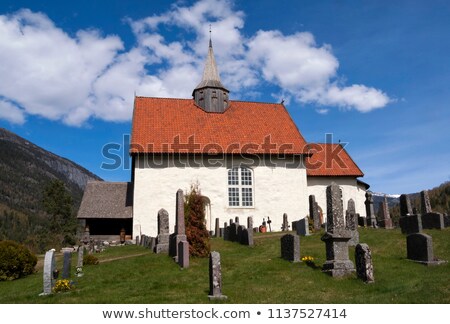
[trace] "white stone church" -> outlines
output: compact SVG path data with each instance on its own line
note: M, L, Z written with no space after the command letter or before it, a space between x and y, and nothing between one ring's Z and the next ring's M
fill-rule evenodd
M229 92L221 82L210 42L202 80L193 91L191 99L135 97L130 148L132 163L131 183L91 182L87 185L78 215L81 225L89 227L91 235L104 239L115 239L124 228L129 239L142 235L157 236L157 213L162 207L169 212L170 229L175 225L175 197L177 189L183 189L186 193L194 183L198 186L207 203L207 228L213 230L215 219L219 217L221 225L238 215L242 219L252 216L255 227L270 217L272 231L280 231L285 212L290 222L306 217L309 213L308 196L314 195L326 221L326 187L334 181L341 187L344 204L351 198L355 201L357 214L365 215L364 195L369 186L358 179L363 173L340 144L307 143L282 103L266 103L229 100Z

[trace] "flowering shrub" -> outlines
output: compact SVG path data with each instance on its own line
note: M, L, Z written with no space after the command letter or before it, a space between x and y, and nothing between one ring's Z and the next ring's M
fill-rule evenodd
M61 280L57 280L54 287L53 288L53 292L57 293L58 292L64 292L69 291L75 289L75 286L74 286L72 281L70 281L67 279L63 279Z

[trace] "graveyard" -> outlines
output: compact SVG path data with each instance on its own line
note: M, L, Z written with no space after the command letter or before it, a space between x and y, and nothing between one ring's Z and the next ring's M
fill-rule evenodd
M359 227L359 242L367 244L371 249L375 282L368 284L357 278L355 272L343 278L335 278L322 272L321 268L326 262L325 243L320 239L325 233L323 229L300 238L300 257L311 256L314 263L287 261L281 257L280 240L286 233L295 234L295 232L279 232L253 233L254 246L248 246L219 238L211 237L211 250L220 252L222 276L222 293L227 299L209 299L209 258L190 258L189 268L182 268L166 254L157 254L140 245L126 245L108 248L103 252L94 254L101 262L97 265L84 265L82 277L76 277L77 252L72 253L71 279L76 288L68 292L39 296L43 289L43 255L39 256L37 273L18 280L0 282L0 303L46 304L123 303L141 304L174 303L245 303L303 303L350 303L376 304L395 303L450 303L449 263L428 266L407 259L407 240L400 228L387 230ZM432 236L434 255L443 260L450 260L450 228L440 229L423 229L423 233ZM63 270L63 253L56 251L56 264L58 269ZM355 264L355 247L349 246L349 258Z

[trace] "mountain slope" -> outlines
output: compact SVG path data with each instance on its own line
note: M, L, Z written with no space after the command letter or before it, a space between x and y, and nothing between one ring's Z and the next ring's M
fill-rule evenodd
M79 165L69 160L54 154L26 140L7 130L0 128L0 204L5 205L11 209L26 213L40 213L43 188L53 179L58 179L64 182L77 205L81 199L83 191L88 180L101 180L100 178Z

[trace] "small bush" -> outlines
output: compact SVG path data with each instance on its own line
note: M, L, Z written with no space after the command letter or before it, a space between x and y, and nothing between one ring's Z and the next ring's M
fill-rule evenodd
M0 281L8 280L12 280L27 276L35 271L35 267L37 263L37 258L24 246L17 243L13 241L0 241Z
M83 264L86 265L98 265L99 263L99 262L98 258L91 254L90 254L83 256Z

